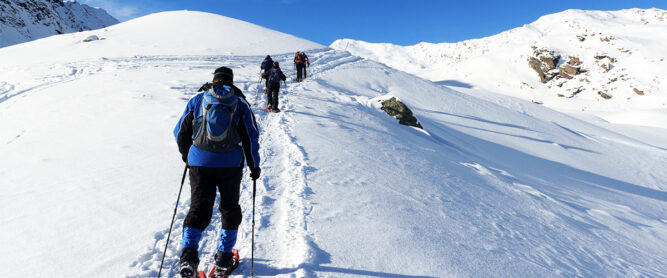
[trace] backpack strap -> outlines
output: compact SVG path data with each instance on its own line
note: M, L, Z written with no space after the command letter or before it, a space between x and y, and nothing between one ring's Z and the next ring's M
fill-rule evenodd
M224 100L225 99L229 98L233 96L235 96L235 94L228 94L222 95L222 96L216 93L214 89L215 86L211 86L210 90L209 90L212 96L218 99ZM235 90L230 86L229 86L230 90ZM229 85L223 85L223 89L224 87Z

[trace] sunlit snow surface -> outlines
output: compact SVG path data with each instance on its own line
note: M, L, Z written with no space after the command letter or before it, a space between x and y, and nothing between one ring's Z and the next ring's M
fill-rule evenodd
M347 39L337 40L330 46L335 49L348 51L354 55L374 60L395 68L453 88L484 90L495 93L542 103L546 106L562 112L592 115L613 123L667 128L667 47L667 36L659 35L667 33L667 11L659 9L628 9L617 11L598 11L570 10L544 16L532 23L492 36L453 43L421 43L410 46L401 46L384 43L371 43ZM543 84L538 75L529 65L528 60L536 50L549 50L560 56L559 66L565 65L573 56L580 60L582 72L570 80L562 79ZM603 69L602 65L609 60L604 56L613 58L615 62L605 66L610 70ZM603 99L597 92L602 92L611 95L611 99ZM642 95L636 94L635 89L641 91Z
M85 44L79 41L92 32L53 37L0 50L0 58L10 60L0 66L0 156L0 219L2 223L0 269L2 276L23 277L13 269L36 270L54 277L156 277L183 170L172 131L186 104L217 66L230 66L234 71L235 84L244 91L254 110L261 132L262 175L257 184L254 275L261 277L475 277L667 276L667 148L664 131L617 132L630 127L581 119L523 100L472 89L463 93L368 60L253 25L238 23L236 30L245 35L226 45L223 40L177 44L174 37L141 36L141 26L165 22L191 29L193 38L213 33L199 25L184 26L202 16L231 25L234 20L195 12L175 12L153 15L118 25L100 40ZM281 95L282 114L265 113L258 66L266 53L282 64L289 79ZM252 182L243 180L241 202L244 213L237 246L242 258L237 277L250 276ZM189 203L189 187L186 181L163 273L175 278L182 225ZM378 100L396 96L413 110L425 130L403 126L380 110ZM200 245L201 265L209 268L217 242L217 212ZM290 60L295 50L307 50L311 63L306 81L297 84ZM255 39L259 35L284 39L274 46Z

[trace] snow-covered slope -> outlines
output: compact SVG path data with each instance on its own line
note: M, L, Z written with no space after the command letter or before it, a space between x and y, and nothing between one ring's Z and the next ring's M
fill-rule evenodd
M107 28L47 38L37 42L29 42L35 46L17 47L9 47L0 54L0 59L12 64L67 61L73 57L78 60L92 58L98 59L116 57L162 55L253 55L283 53L324 47L315 43L249 23L226 17L203 12L185 11L158 13L138 18ZM36 46L46 44L53 46L36 53L30 51ZM99 40L84 42L91 35L97 36Z
M475 277L492 275L508 277L635 276L665 276L667 272L667 192L667 145L663 134L622 135L609 129L518 99L490 99L476 98L368 60L249 24L236 27L249 38L242 50L231 43L205 52L198 45L182 46L183 56L160 47L174 38L164 36L143 41L136 28L120 32L121 26L101 44L119 37L135 37L130 46L155 44L158 54L150 55L150 48L133 50L144 55L84 59L60 46L61 55L40 65L19 63L0 67L4 100L0 102L0 154L0 198L2 223L0 269L37 269L52 276L117 277L156 277L183 169L171 132L187 101L219 65L234 69L235 84L247 94L261 130L262 177L257 184L254 270L257 277ZM266 113L258 78L259 64L267 52L282 64L289 78L281 96L282 114ZM242 258L237 277L249 276L250 268L252 185L247 179L242 184L241 203L244 213L238 245ZM380 110L378 101L397 96L412 109L425 130L403 126ZM167 276L175 278L182 224L190 198L186 183L165 263ZM289 66L293 51L306 49L312 62L306 82L296 83ZM214 220L205 232L200 251L203 266L210 266L219 226ZM57 40L47 39L0 50L0 56L48 49ZM155 14L138 20L184 18L190 23L203 14L191 12ZM285 39L274 47L253 41L259 35ZM116 55L132 53L133 49L107 49ZM211 19L232 22L225 18L207 14Z
M376 44L346 39L338 40L331 45L335 49L346 50L355 55L379 61L390 66L446 85L460 87L472 87L543 103L548 106L566 112L584 112L603 117L609 121L663 127L667 125L667 51L664 46L667 42L667 36L657 35L667 33L667 12L659 9L631 9L618 11L594 11L568 10L560 13L544 16L535 22L494 36L455 43L422 43L406 47L389 44ZM546 79L542 78L532 67L530 63L543 67ZM552 59L550 68L546 63L547 57Z
M63 2L62 0L45 1L31 0L4 0L0 2L0 48L11 45L59 34L77 32L97 29L117 24L118 20L109 15L106 11L72 1Z

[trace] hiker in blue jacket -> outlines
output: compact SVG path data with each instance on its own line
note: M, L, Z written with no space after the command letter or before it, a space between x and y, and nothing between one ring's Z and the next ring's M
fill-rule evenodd
M280 112L280 109L278 107L278 97L280 86L280 80L285 81L286 77L281 70L278 62L274 62L273 67L270 74L268 79L267 92L267 103L266 107L267 111L272 112Z
M241 91L233 85L233 71L226 67L220 67L214 71L213 83L208 86L203 86L204 91L190 99L183 114L175 128L174 133L183 161L189 165L191 193L191 204L183 225L182 249L179 271L180 277L195 277L199 263L198 250L202 232L209 225L216 196L216 190L220 192L221 229L217 252L215 256L216 272L223 272L234 264L232 249L236 242L238 228L242 220L242 213L239 203L240 185L242 178L244 159L250 169L252 179L258 179L261 171L259 165L260 160L258 139L259 133L253 114Z

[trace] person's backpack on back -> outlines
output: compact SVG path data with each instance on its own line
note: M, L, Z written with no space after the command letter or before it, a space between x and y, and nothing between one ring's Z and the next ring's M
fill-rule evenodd
M296 52L294 62L298 64L302 64L303 62L302 56L300 52Z
M200 149L213 152L227 152L236 149L241 139L236 126L239 116L237 113L237 105L239 98L235 93L233 88L224 84L223 86L213 86L208 90L204 92L201 105L201 113L199 117L193 120L193 144ZM218 88L217 92L214 88Z
M262 78L267 78L267 76L272 67L273 63L273 61L271 58L267 58L262 62L261 67L262 71L263 69Z
M273 60L271 58L267 58L262 62L261 67L261 69L267 70L265 69L270 69L272 68Z
M284 77L284 75L280 69L281 68L273 68L269 77L269 82L273 82L280 83L281 79L282 81Z

